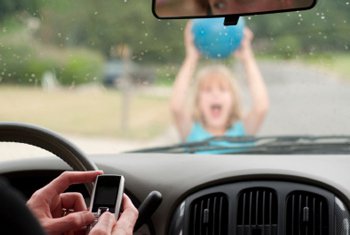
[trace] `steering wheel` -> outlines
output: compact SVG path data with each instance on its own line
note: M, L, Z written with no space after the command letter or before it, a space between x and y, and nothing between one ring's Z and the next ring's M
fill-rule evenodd
M60 158L73 168L73 170L80 171L96 170L98 169L95 164L88 159L84 155L81 151L68 141L57 134L51 131L34 125L19 123L4 122L0 122L0 142L13 142L29 144L43 149L48 151L52 153Z
M72 144L52 131L37 126L20 123L2 122L0 125L0 142L13 142L29 144L41 148L50 152L62 159L64 161L76 171L81 171L98 170L97 166L87 158L85 157L83 153ZM2 190L2 194L0 195L1 201L4 205L11 205L15 208L22 208L22 212L21 216L14 216L10 217L1 214L1 216L5 216L6 221L9 228L24 228L27 234L38 234L38 223L33 222L35 219L20 199L16 200L18 196L8 196L14 194L11 192L7 193ZM94 185L91 183L86 185L90 195ZM13 211L6 211L7 214ZM31 223L25 222L26 221L31 221ZM21 219L17 218L21 217ZM3 222L2 218L0 218Z
M33 125L20 123L0 122L0 142L13 142L29 144L41 148L50 152L62 159L76 171L87 171L98 170L97 166L86 157L84 155L81 151L68 141L57 134L49 130ZM139 217L135 226L135 230L136 230L147 221L159 206L162 200L162 196L160 192L152 191L144 200L138 209L139 211ZM93 184L91 183L85 185L91 195L93 188ZM14 217L12 222L15 224L19 217ZM36 231L27 227L26 231ZM30 226L30 223L22 224L24 226ZM23 217L20 221L27 221ZM34 218L27 220L31 222ZM38 233L30 233L34 235ZM2 215L0 213L0 220ZM0 203L3 203L0 199ZM1 197L1 190L0 195Z

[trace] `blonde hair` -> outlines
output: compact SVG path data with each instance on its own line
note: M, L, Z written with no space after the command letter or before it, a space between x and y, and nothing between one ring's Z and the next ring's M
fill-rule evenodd
M204 120L200 111L198 103L199 101L199 95L201 88L206 82L215 80L215 82L220 82L229 88L233 102L229 118L226 128L228 128L234 123L242 118L242 114L240 101L239 88L236 82L233 74L226 66L222 65L210 65L198 70L195 81L193 102L192 103L194 112L193 113L193 120L199 122L204 123Z

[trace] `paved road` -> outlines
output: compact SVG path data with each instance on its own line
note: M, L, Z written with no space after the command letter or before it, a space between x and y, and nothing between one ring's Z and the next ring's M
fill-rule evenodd
M320 69L313 69L300 64L292 63L285 64L279 63L263 63L260 65L263 74L267 82L270 96L271 104L270 112L262 129L259 135L284 135L307 134L325 135L344 134L350 135L350 80L341 79L333 74Z

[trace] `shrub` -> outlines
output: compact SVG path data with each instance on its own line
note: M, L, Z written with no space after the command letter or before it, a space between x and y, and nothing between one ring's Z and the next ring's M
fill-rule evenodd
M29 37L20 39L21 35L19 32L10 36L0 38L0 82L5 83L28 85L40 85L43 74L47 71L53 71L62 85L75 85L100 80L103 68L104 60L101 54L87 49L74 48L64 49L55 48L51 46L38 43Z
M102 73L103 61L102 57L95 54L89 51L83 50L78 50L74 51L71 51L64 62L56 69L56 72L60 82L65 85L72 85L85 83L100 80Z
M276 39L275 43L273 47L273 52L278 55L279 55L284 59L289 59L293 58L297 55L300 54L301 49L301 45L299 41L296 37L289 35L281 37L277 39Z

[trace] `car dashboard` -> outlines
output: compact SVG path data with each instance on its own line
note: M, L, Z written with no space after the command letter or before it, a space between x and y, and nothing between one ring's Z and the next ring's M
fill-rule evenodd
M146 153L122 153L124 154L92 155L87 157L106 173L124 175L126 182L126 191L131 197L137 206L151 191L156 190L162 194L163 200L160 206L153 215L147 229L140 234L282 234L349 234L350 179L348 167L350 162L349 156L344 155L197 155ZM64 170L72 169L61 160L50 157L42 158L8 161L1 163L1 175L7 178L13 186L17 188L27 197L37 188L48 182ZM81 184L69 190L82 192L88 201L89 195Z

